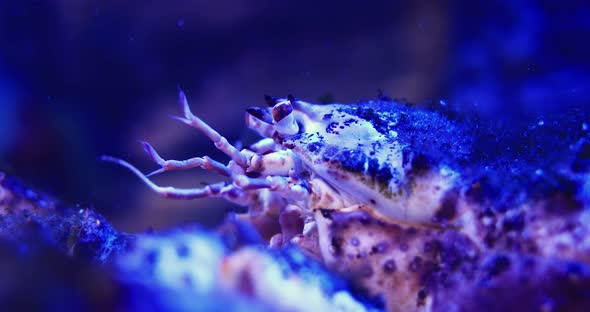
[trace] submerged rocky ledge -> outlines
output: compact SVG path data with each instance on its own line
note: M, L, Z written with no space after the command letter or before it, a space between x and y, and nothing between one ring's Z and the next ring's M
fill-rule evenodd
M278 311L379 311L502 311L506 310L585 311L590 304L590 144L585 117L577 113L539 120L532 124L501 131L476 120L464 119L436 109L421 111L431 122L427 125L418 120L403 134L414 156L409 168L415 183L427 185L444 166L450 166L461 175L454 196L442 198L442 217L454 221L434 228L385 222L364 211L315 210L313 214L319 225L314 230L302 232L304 215L295 209L281 211L274 222L281 232L270 240L261 238L264 223L255 216L229 217L214 230L184 226L167 232L132 234L118 231L99 213L86 207L69 207L20 183L17 179L0 174L0 251L2 255L0 301L2 310L29 309L60 310ZM436 121L457 125L458 134L470 140L455 141L451 134L433 138L430 131L414 131L417 126L437 127ZM453 157L455 149L443 148L458 142L463 145L470 141L468 157ZM358 116L372 122L378 122L374 114L363 111ZM326 241L329 249L320 251L318 240Z

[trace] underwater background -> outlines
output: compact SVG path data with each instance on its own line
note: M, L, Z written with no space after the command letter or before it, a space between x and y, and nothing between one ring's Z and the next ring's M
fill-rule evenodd
M176 101L177 87L184 89L194 112L233 142L251 143L256 136L244 126L244 110L251 106L264 106L263 95L285 96L291 93L304 101L346 103L377 97L378 89L392 97L419 103L433 101L482 115L510 127L572 108L590 112L590 7L583 1L523 1L495 4L462 1L405 3L393 1L256 1L234 0L204 1L143 1L1 0L0 11L0 169L72 205L91 206L106 216L120 231L141 232L149 228L164 229L183 223L216 224L228 210L240 209L221 200L171 201L159 197L125 170L97 160L103 153L124 158L148 172L156 168L144 154L138 140L149 140L165 158L179 159L206 155L225 160L204 135L167 117L181 113ZM216 180L201 170L162 175L155 178L158 183L189 187Z
M362 311L401 310L498 310L587 311L590 304L590 177L590 131L590 6L584 1L518 1L491 4L481 1L311 1L229 0L125 1L103 0L0 0L0 311L54 310L231 311L321 310ZM464 227L423 228L417 224L384 223L363 212L322 211L312 220L332 225L327 233L304 231L304 216L283 206L271 224L280 227L269 243L262 234L265 225L229 214L246 210L219 199L176 201L160 197L124 168L98 160L103 154L125 159L147 173L158 167L145 155L139 140L149 141L164 158L179 159L208 155L225 163L227 159L204 134L168 117L182 114L177 102L178 87L186 93L193 112L236 145L247 146L259 138L244 125L246 108L266 106L263 95L284 97L289 94L311 103L349 103L386 96L442 111L452 123L464 117L471 128L444 127L443 135L414 148L437 152L448 142L458 147L475 133L474 159L482 159L472 167L461 167L461 183L468 183L466 199L481 198L484 204L469 208ZM223 179L216 174L197 169L160 174L152 179L163 186L196 187ZM440 211L456 215L457 195L441 198ZM425 169L417 156L409 169ZM429 112L413 126L425 120L439 125ZM430 150L429 142L442 142ZM499 162L486 163L498 155Z

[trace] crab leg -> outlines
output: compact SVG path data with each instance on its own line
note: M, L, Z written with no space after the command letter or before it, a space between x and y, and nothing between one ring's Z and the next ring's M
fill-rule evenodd
M273 138L264 138L250 146L249 149L259 154L265 154L271 152L273 152L277 150L277 146Z
M286 176L295 166L295 159L292 154L290 150L280 151L268 153L263 155L257 154L251 156L249 162L249 166L246 170L246 172L256 172L262 174L266 176L274 176L272 175Z
M171 118L178 120L190 126L198 129L208 136L210 140L214 143L217 149L218 149L227 155L237 164L244 168L246 167L247 160L245 156L240 153L240 151L230 144L226 138L222 136L215 130L206 123L192 113L185 95L183 91L179 89L179 102L183 110L184 116L185 117L171 116Z
M200 167L207 170L211 170L225 176L230 176L231 172L229 168L220 162L214 160L207 156L201 157L196 157L184 160L164 160L148 142L141 141L145 151L147 153L151 160L161 166L161 168L148 174L147 177L164 172L174 170L180 170Z
M291 177L277 176L268 176L264 178L251 178L244 175L234 175L233 179L236 186L243 190L268 189L282 195L287 198L291 198L297 200L304 200L308 198L310 194L309 189L303 184Z
M201 188L177 188L169 186L165 187L157 185L149 179L140 171L132 165L125 161L120 159L108 156L101 156L101 160L115 163L128 169L143 181L150 188L157 193L168 198L181 199L191 199L209 197L222 197L232 202L242 205L248 205L247 193L243 190L233 185L222 182L207 185Z

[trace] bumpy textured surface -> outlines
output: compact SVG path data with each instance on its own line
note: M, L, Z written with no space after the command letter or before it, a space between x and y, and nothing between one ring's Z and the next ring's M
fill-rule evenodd
M358 286L371 298L382 300L388 311L447 311L452 310L467 311L544 310L551 311L583 311L590 303L590 268L586 262L562 259L559 254L543 255L516 250L480 248L464 234L457 230L438 231L384 223L363 212L345 213L331 212L323 214L328 218L332 248L333 260L329 265L338 272L356 281Z
M156 311L315 311L317 307L332 311L369 311L376 310L369 300L361 300L353 294L347 281L327 271L321 264L308 258L293 247L270 252L265 248L255 230L248 225L234 220L228 220L215 232L207 232L198 228L183 228L169 233L129 234L115 230L97 213L89 209L72 209L62 205L53 198L39 194L12 178L6 178L2 175L0 179L0 249L2 281L0 285L0 309L5 310L123 311L128 310ZM302 297L309 305L300 305Z
M67 255L104 262L113 255L122 253L133 238L129 235L118 232L99 214L89 208L73 208L60 204L57 200L23 185L16 178L6 177L0 172L0 236L18 243L27 242L38 239Z
M321 250L330 267L352 279L371 296L382 299L388 310L439 310L531 310L554 311L585 310L590 304L590 181L589 168L590 150L587 117L577 111L526 122L503 124L471 116L467 118L438 105L422 108L407 104L381 100L362 102L337 109L369 122L374 129L401 145L404 172L401 184L405 185L408 198L419 197L428 198L438 206L432 220L443 226L433 228L388 222L364 212L343 212L323 210L315 215L325 226L320 232L331 245L329 250ZM333 149L322 146L323 157L337 164L342 171L380 177L376 170L371 170L371 154L339 146ZM349 125L337 123L328 131L344 131ZM454 179L446 179L443 172L453 172Z

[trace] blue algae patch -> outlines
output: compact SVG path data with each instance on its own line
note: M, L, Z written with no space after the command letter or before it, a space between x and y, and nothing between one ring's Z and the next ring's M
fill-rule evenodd
M435 111L428 110L417 107L409 103L403 103L391 101L364 101L349 106L345 106L341 109L368 122L380 133L386 136L395 131L398 135L394 139L413 152L426 154L433 158L447 163L459 161L466 158L473 143L471 137L466 133L463 125L447 116Z
M590 169L590 137L588 131L588 116L583 111L572 109L559 113L532 118L523 116L521 120L492 119L475 114L457 111L451 104L417 105L392 101L363 101L358 103L342 107L341 110L368 121L377 131L386 136L394 130L398 135L394 138L403 146L404 164L412 160L411 173L418 174L442 165L448 166L460 172L465 186L477 185L467 192L475 200L495 202L494 209L502 209L516 206L519 201L559 196L567 198L566 202L561 202L559 206L567 210L582 208L578 196L585 193L579 175ZM353 150L347 150L338 155L330 155L323 158L338 158L347 170L358 171L365 161L365 156ZM382 177L389 177L390 173L384 172ZM567 168L568 172L561 169Z
M101 215L90 209L75 209L68 207L45 195L34 191L13 177L7 177L0 180L0 187L16 196L9 211L0 220L0 236L10 240L34 244L37 240L66 254L81 259L86 259L99 262L106 262L114 254L123 252L131 239L129 235L116 231Z

